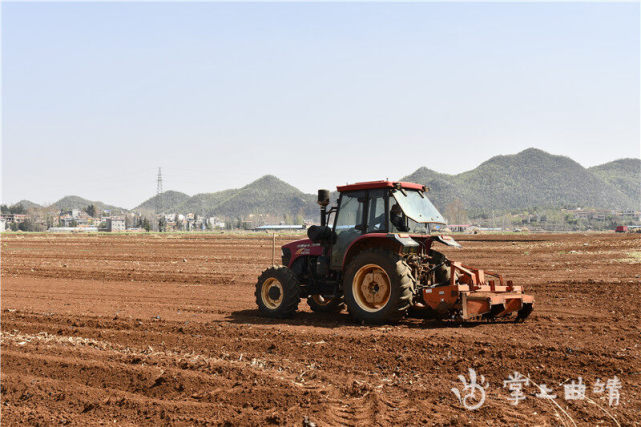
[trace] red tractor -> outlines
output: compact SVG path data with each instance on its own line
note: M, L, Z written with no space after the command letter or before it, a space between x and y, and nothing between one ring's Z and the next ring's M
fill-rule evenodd
M532 311L534 298L498 274L469 267L449 260L431 247L435 242L460 247L452 237L432 234L435 229L444 224L444 219L427 197L426 186L407 182L374 181L336 187L339 193L338 205L329 209L329 190L318 190L318 202L321 208L321 225L309 227L308 238L282 246L282 266L271 266L261 274L256 285L256 300L261 313L271 317L289 317L296 311L301 298L306 298L311 309L318 312L339 312L346 306L354 319L370 323L392 322L400 319L412 308L418 308L427 315L443 319L481 319L510 318L514 312L517 320L524 320Z

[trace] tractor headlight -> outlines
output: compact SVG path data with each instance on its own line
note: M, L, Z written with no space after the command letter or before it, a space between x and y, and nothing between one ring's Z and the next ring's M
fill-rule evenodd
M287 266L289 263L291 259L291 252L289 248L283 248L281 249L282 253L282 265Z

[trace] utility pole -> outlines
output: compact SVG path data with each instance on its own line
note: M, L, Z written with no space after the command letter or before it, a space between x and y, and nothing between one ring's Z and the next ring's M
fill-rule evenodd
M163 189L162 177L161 168L158 168L157 185L155 204L155 211L156 217L153 222L153 229L157 230L162 232L162 222L159 218L162 213L163 209L162 197Z
M162 205L162 197L163 189L162 176L161 169L159 166L158 170L157 183L156 197L155 210L157 215L162 213L163 206Z

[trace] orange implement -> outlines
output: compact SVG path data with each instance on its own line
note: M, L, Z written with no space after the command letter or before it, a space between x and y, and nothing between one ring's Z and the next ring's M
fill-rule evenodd
M533 308L534 297L523 293L522 287L513 285L512 281L504 281L503 277L499 274L469 267L457 262L450 262L450 282L446 285L423 288L423 300L431 308L442 315L450 313L463 320L479 318L504 318L515 312L517 313L517 320L522 320L528 317Z

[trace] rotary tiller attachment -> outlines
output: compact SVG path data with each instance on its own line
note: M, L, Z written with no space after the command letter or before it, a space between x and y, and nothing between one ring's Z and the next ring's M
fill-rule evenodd
M512 280L504 281L503 277L499 274L470 267L457 262L450 262L450 278L449 283L423 288L423 299L426 305L444 317L452 317L464 320L476 320L485 319L492 320L510 318L516 312L516 321L523 321L529 316L533 309L534 297L523 293L522 287L513 285Z

